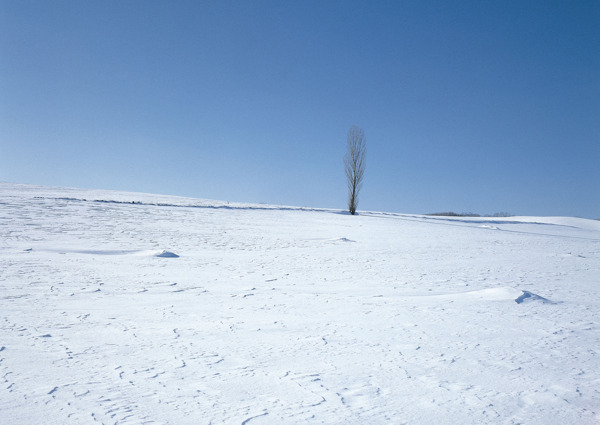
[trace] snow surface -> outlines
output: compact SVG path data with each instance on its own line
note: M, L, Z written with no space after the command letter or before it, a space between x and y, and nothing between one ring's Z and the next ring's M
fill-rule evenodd
M600 424L600 222L573 218L452 218L364 212L354 217L339 211L219 202L144 194L0 184L0 424L79 423L264 424L336 423L353 424L422 423L449 424Z

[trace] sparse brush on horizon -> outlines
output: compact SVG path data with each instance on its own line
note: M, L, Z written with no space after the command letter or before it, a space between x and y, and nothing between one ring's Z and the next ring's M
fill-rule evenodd
M431 216L437 216L460 217L512 217L515 215L510 213L504 212L499 212L492 214L481 215L476 213L468 212L459 213L451 212L438 212L436 213L429 213L424 215Z

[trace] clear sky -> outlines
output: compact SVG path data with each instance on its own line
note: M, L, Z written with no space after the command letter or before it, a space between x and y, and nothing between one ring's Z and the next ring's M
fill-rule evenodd
M504 211L524 215L562 215L600 218L600 1L588 1L349 1L264 1L0 0L0 181L65 186L141 191L215 199L345 209L346 191L343 163L348 129L355 124L364 130L367 142L367 164L359 209L414 213L450 211L487 214Z

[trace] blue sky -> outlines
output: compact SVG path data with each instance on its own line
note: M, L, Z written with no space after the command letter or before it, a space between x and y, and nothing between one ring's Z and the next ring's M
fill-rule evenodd
M0 181L65 186L129 190L217 199L345 209L346 195L343 166L347 131L352 124L363 128L367 141L367 165L359 209L415 213L445 211L491 213L503 211L526 215L563 215L600 218L600 2L596 1L134 1L50 1L0 0Z

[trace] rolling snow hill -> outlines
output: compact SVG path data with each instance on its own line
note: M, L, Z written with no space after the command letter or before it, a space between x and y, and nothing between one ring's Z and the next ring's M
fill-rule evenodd
M312 423L375 424L482 424L599 424L600 418L600 222L573 218L512 217L508 218L449 218L369 212L354 216L332 210L231 203L135 193L0 184L0 424L108 423L113 424L291 424Z

